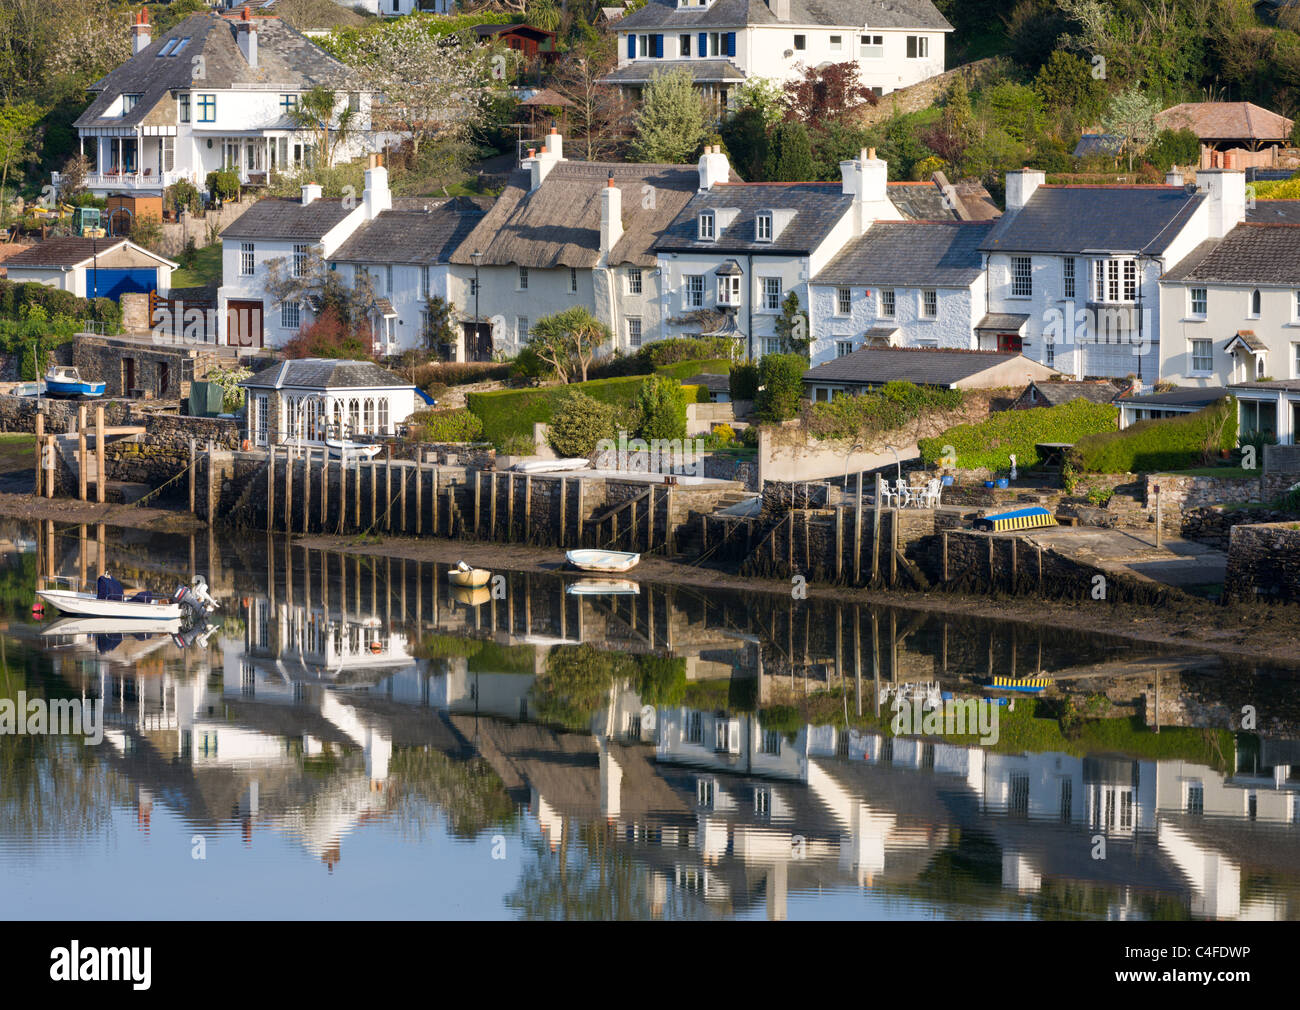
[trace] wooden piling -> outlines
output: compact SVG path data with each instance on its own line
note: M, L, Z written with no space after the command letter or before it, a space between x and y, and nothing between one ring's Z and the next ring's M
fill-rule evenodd
M439 493L440 473L439 466L435 463L433 467L431 498L432 515L431 518L431 530L434 535L438 535L440 530L439 523L438 497Z
M524 484L524 540L531 543L531 475L526 474Z
M566 503L567 479L561 476L559 486L560 497L559 502L559 546L564 548L565 544L566 511L565 507Z
M835 574L837 579L842 578L843 556L843 509L837 506L835 513Z
M347 496L347 469L346 450L341 450L339 469L340 476L339 489L339 511L338 530L341 535L346 530Z
M392 456L391 443L386 443L385 476L385 531L392 531L392 482L391 478Z
M103 504L106 500L106 456L105 433L105 417L103 404L98 404L95 415L97 468L96 479L96 502Z
M489 526L488 539L495 539L497 527L497 488L498 484L497 475L494 471L489 473L490 488L489 495Z
M863 492L862 472L857 473L856 508L854 527L854 547L853 551L854 565L853 577L855 584L860 581L862 538L861 533Z
M1011 558L1010 581L1010 589L1014 593L1016 585L1017 564L1018 552L1017 548L1018 540L1016 537L1011 537Z
M268 449L266 520L266 528L269 532L274 529L275 474L276 452L276 447L272 444Z
M45 441L44 434L45 412L43 407L38 409L34 419L35 425L35 471L34 494L38 497L42 495L44 486L43 472L44 468L44 451Z
M512 471L507 474L507 479L506 538L507 542L512 542L514 533L514 501L515 497L514 480L514 473Z
M474 470L474 496L473 519L473 535L477 538L480 534L481 498L482 472Z
M417 449L415 495L415 532L417 536L422 533L423 521L423 495L422 491L423 483L423 453ZM419 601L417 596L417 616L419 613Z
M208 466L207 471L206 514L211 541L211 531L215 530L214 515L216 504L216 491L218 487L215 463L212 451L212 440L209 439L207 452ZM208 574L209 580L213 577L210 570Z
M890 586L893 587L897 582L898 542L899 510L896 506L891 511L891 541L890 564Z
M303 480L302 499L303 503L301 521L303 534L308 533L309 521L309 512L311 497L311 479L312 451L310 448L304 453L303 466L304 471Z
M358 455L354 463L353 484L353 506L354 523L358 531L362 531L364 527L362 520L362 498L361 494L362 472L361 460Z
M576 541L575 545L581 549L583 542L584 514L584 493L585 481L581 478L577 478L576 532Z
M399 503L400 531L404 534L408 532L407 519L407 508L406 504L407 498L406 490L407 486L408 468L403 460L400 470Z
M872 577L873 584L878 580L879 570L880 530L883 500L881 476L878 472L875 476L875 493L873 513Z
M949 559L948 542L949 532L946 530L942 532L941 541L941 561L942 581L946 584L949 579Z
M788 565L787 575L792 575L794 571L793 561L794 547L794 513L793 508L788 514Z
M189 510L191 515L195 514L196 490L196 463L197 459L196 440L192 438L189 441L189 455L188 488Z
M286 534L292 531L292 495L293 473L295 458L295 451L291 448L287 448L285 462L285 487L284 520ZM291 576L291 570L286 567L286 574Z
M88 466L86 433L87 417L87 407L83 404L79 404L77 414L78 450L78 496L80 501L87 501L87 472Z
M322 455L320 505L320 528L323 533L327 527L328 483L330 454L328 448L322 448Z
M369 516L369 527L372 531L377 523L377 464L372 456L369 462L370 498L370 502L371 510Z

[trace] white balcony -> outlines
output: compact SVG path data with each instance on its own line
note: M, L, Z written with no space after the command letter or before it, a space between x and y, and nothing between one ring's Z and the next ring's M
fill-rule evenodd
M169 171L160 173L152 169L148 168L133 172L90 172L85 175L84 184L85 188L93 192L114 192L159 191L179 180L186 179L193 181L190 173L182 171ZM61 173L54 172L52 176L52 182L56 190L60 188Z

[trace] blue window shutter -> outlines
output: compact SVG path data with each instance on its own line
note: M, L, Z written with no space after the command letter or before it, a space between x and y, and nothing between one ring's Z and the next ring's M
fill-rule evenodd
M726 55L733 58L736 54L736 32L728 32L725 37L726 43Z
M663 37L660 33L653 36L653 54L655 58L663 58Z
M627 55L629 59L635 59L637 54L637 45L636 36L630 33L627 37Z
M707 33L701 31L698 35L698 56L705 59L708 55L707 38Z

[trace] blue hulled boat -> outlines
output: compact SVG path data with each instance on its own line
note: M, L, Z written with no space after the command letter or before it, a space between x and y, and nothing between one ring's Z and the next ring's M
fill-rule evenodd
M77 369L71 366L53 366L47 372L44 378L47 395L57 397L98 397L103 395L106 385L103 381L94 382L82 380Z

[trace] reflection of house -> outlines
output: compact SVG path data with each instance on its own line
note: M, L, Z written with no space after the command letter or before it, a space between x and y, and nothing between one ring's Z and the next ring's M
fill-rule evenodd
M371 362L312 358L286 360L271 366L240 383L248 390L249 402L247 436L254 445L277 445L287 441L323 442L324 438L391 435L427 399L414 387L391 372Z
M146 11L141 10L132 29L133 57L90 86L95 98L76 121L82 151L92 163L85 185L99 195L115 192L162 194L163 188L183 178L203 187L208 172L231 169L245 182L265 181L272 172L295 171L309 161L312 138L300 130L290 115L303 93L318 85L345 87L344 65L276 17L250 16L246 7L237 15L225 16L212 12L190 15L154 42ZM373 141L368 126L369 95L339 91L338 100L359 109L352 140L341 144L334 158L348 161Z

